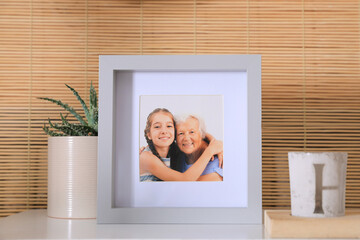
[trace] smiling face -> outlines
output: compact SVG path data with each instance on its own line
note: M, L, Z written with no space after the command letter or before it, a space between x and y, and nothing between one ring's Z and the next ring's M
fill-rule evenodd
M147 133L147 137L153 142L154 146L159 148L168 147L171 145L174 140L175 131L174 127L174 123L171 114L163 112L158 112L153 115L151 120L151 124L149 132Z
M182 151L186 154L190 154L194 152L200 148L202 141L201 133L199 129L199 123L197 119L191 117L185 120L185 122L179 123L176 125L177 133L177 138L176 136L177 143L181 151Z

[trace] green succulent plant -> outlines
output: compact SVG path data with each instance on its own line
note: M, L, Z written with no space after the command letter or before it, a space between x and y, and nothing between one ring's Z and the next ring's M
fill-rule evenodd
M90 89L90 93L89 108L75 89L66 84L65 84L74 94L81 104L85 114L86 120L79 114L74 110L74 108L65 103L60 100L56 100L51 98L44 98L40 97L39 99L45 100L56 104L63 108L74 116L80 123L70 123L67 119L68 114L64 117L62 113L60 113L61 123L53 123L49 118L48 120L49 126L44 125L43 129L46 134L50 136L98 136L98 100L96 91L91 83Z

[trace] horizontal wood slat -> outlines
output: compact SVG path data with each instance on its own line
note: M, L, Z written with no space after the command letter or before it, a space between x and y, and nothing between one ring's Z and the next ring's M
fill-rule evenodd
M98 88L98 56L109 54L137 55L142 54L262 54L262 134L263 208L268 209L290 209L290 193L287 151L344 151L349 153L346 200L346 207L356 208L360 207L360 51L360 3L354 0L293 0L176 0L172 1L148 0L123 1L119 0L69 0L57 1L35 0L5 0L0 2L0 216L5 216L28 209L46 208L47 194L47 138L41 129L47 118L58 119L60 109L37 98L45 96L61 99L77 109L81 107L70 91L65 87L65 83L77 89L87 102L89 87L91 82Z

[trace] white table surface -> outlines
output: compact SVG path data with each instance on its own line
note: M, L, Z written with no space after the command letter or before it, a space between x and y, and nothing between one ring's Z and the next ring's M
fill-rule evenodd
M249 225L227 224L133 224L97 224L95 219L87 220L71 220L48 218L45 210L31 210L0 219L0 239L94 239L261 239L265 238L263 225Z

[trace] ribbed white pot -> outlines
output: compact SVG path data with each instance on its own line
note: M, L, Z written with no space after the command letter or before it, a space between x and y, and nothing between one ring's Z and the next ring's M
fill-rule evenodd
M48 216L56 218L96 218L96 211L97 171L97 149L98 137L92 136L75 136L71 137L48 137Z

